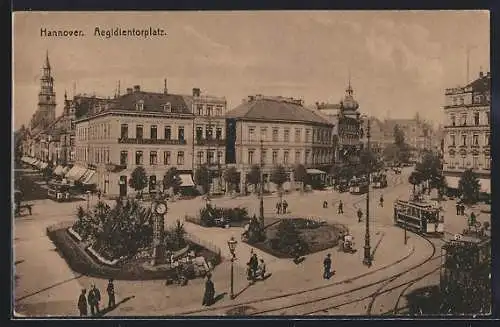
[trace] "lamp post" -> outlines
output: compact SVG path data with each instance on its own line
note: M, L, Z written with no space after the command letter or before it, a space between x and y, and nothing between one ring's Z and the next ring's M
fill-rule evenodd
M370 187L371 181L370 183L371 164L370 160L367 160L368 182L368 190L366 198L366 215L365 236L364 255L363 264L369 267L372 265L371 251L370 246L370 236L369 227L370 211L369 213L370 205ZM367 116L367 134L366 132L367 140L367 151L369 156L370 146L370 120Z
M87 213L89 213L90 205L90 191L86 191L87 207Z
M260 174L259 196L259 202L260 200L259 207L259 216L261 223L263 229L264 221L264 209L263 198L264 188L263 167L263 141L261 138L260 143L260 168L259 166Z
M230 298L233 299L235 298L234 291L234 262L236 258L235 254L235 250L238 242L233 238L235 237L231 237L231 238L228 242L229 251L230 251L232 257L231 258L231 274L230 279L231 277L230 286Z

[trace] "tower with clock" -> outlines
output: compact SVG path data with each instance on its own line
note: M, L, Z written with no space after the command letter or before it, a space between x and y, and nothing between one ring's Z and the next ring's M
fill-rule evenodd
M152 260L151 264L156 265L160 263L163 258L163 254L164 250L163 247L164 229L165 217L168 209L167 204L164 200L159 198L152 202L153 225L153 247Z

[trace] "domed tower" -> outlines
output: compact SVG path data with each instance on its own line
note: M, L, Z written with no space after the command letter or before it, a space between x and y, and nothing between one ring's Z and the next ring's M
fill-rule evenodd
M359 106L358 102L355 100L353 95L354 91L349 80L348 88L346 89L346 93L343 100L340 102L341 108L341 114L344 116L352 118L358 118L360 114L358 110Z

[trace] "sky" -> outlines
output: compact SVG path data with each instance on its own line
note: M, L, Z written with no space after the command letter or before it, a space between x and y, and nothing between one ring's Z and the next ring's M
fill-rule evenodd
M166 77L169 93L190 94L192 88L197 87L205 94L227 97L229 110L240 104L242 99L252 94L289 96L302 99L312 106L316 101L338 103L344 95L349 77L362 113L381 118L413 118L417 112L422 118L438 123L443 120L444 89L467 83L467 48L469 48L469 81L477 77L480 70L489 71L490 37L488 11L296 11L194 12L17 12L13 14L13 93L14 129L27 124L37 107L41 70L48 50L54 80L57 102L56 115L61 114L65 90L71 99L76 84L76 92L113 97L119 80L122 94L126 88L138 84L145 91L161 92ZM107 38L93 35L96 27L101 29L120 28L127 29L164 29L166 36ZM49 30L82 30L84 37L41 37L42 28Z

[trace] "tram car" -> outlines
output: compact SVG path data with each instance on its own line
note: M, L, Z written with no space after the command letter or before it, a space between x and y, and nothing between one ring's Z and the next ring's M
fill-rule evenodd
M336 186L337 191L341 193L349 191L349 182L346 180L344 179L340 179Z
M444 313L459 314L488 314L491 310L491 236L487 235L469 235L465 236L458 234L451 240L446 243L442 246L442 262L440 274L440 288L442 299L442 307L440 311Z
M441 236L444 234L444 221L443 217L440 217L440 211L438 207L424 202L420 202L397 200L394 204L394 224L404 228L421 234L425 234Z
M387 177L385 174L381 173L373 176L372 181L373 188L385 188L388 186Z
M367 179L363 178L354 178L350 181L349 186L349 192L352 194L358 195L367 193L369 189L369 183Z

